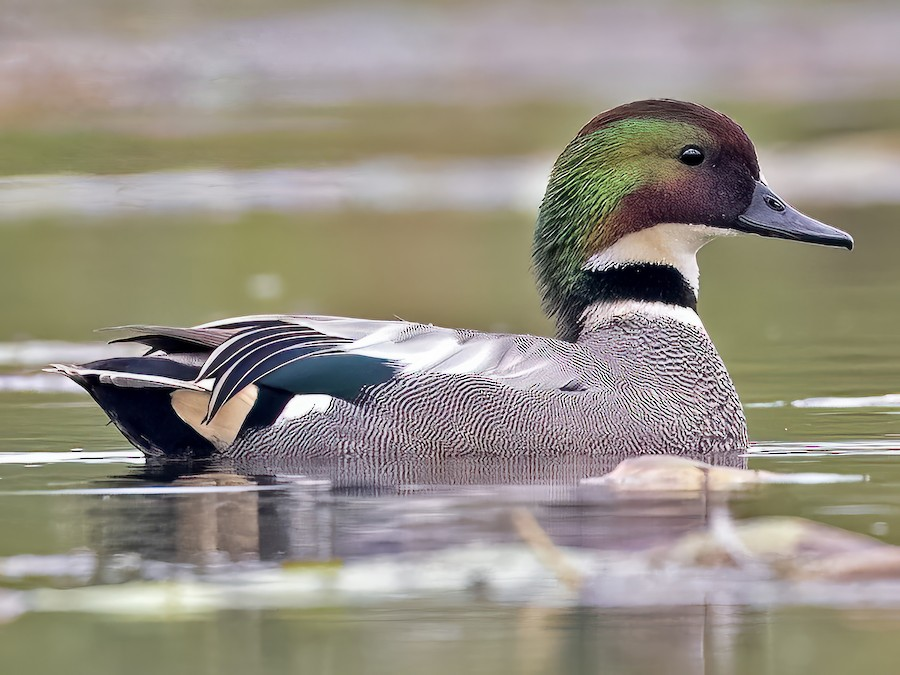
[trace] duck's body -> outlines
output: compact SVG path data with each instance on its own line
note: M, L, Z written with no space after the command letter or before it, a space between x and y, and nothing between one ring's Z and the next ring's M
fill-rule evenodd
M136 331L152 347L168 347L170 355L101 362L65 371L91 391L133 443L151 455L188 454L201 457L220 451L234 457L263 453L279 466L289 459L332 454L351 456L383 453L398 457L480 454L519 455L607 454L619 458L635 454L668 452L721 460L746 446L746 432L740 404L724 365L701 326L669 316L636 313L605 319L574 343L545 337L478 333L400 322L381 322L328 317L245 317L235 329L228 323L192 330L218 342L230 334L232 349L223 348L216 357L225 365L217 380L229 388L269 358L263 369L294 360L275 372L274 378L288 378L309 393L294 394L266 377L248 387L237 384L244 395L231 399L204 425L210 397L201 387L172 396L163 377L190 382L197 379L210 351L186 341L179 345L153 327ZM160 444L155 438L164 415L145 413L160 406L174 410L162 426L182 432L180 440ZM126 366L157 377L147 383L115 369ZM260 333L261 345L244 344Z
M523 374L493 375L490 363L476 361L476 372L452 374L437 372L410 377L397 377L372 391L362 404L337 401L326 416L304 416L286 421L277 437L266 430L250 435L231 449L234 454L254 454L262 444L279 463L299 453L358 455L380 449L394 457L479 455L487 457L603 455L614 461L646 453L676 453L722 463L734 462L748 441L740 403L726 370L707 337L699 329L666 319L655 321L635 316L613 320L582 336L577 344L529 336L459 336L493 344L490 361L521 360ZM528 358L540 363L538 370L528 365Z
M548 458L575 455L617 458L647 453L670 453L733 465L748 443L745 423L737 393L696 312L697 288L696 250L713 236L736 230L848 247L853 243L846 234L800 215L775 197L761 181L752 146L738 125L706 108L671 100L631 103L596 117L572 142L554 167L535 236L535 260L548 311L557 318L559 338L479 333L401 322L306 316L243 317L188 329L133 327L127 339L146 344L152 352L140 357L54 367L86 388L128 438L148 455L186 457L220 456L274 468L318 458L367 458L377 463L463 457Z

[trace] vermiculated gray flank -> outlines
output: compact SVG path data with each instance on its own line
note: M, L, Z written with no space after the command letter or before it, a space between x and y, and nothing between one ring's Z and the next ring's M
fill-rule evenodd
M326 414L306 415L278 426L248 433L229 451L236 456L254 456L262 446L277 466L293 456L343 454L351 457L368 454L394 460L406 457L480 454L511 457L524 453L550 457L570 453L607 455L616 459L647 453L676 453L719 463L731 463L748 441L741 405L724 365L705 332L670 319L635 315L615 318L582 335L576 343L529 336L496 336L498 345L516 350L524 381L512 386L487 376L434 373L393 378L366 391L361 402L336 401ZM540 386L547 380L559 383L554 389ZM529 373L537 382L527 383Z

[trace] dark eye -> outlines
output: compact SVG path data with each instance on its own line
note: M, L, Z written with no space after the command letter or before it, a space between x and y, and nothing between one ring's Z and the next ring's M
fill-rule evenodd
M703 150L697 146L689 145L682 149L679 155L679 160L683 163L689 166L697 166L702 163L705 157Z

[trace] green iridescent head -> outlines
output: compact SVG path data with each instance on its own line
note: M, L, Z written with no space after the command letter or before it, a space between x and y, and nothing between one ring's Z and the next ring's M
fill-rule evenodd
M755 148L741 127L726 116L700 105L671 100L646 100L623 105L605 112L592 119L567 146L554 165L540 211L534 238L534 265L548 313L571 324L571 298L588 261L628 235L668 222L742 231L848 247L848 235L822 225L828 232L810 228L811 218L802 224L776 222L776 207L783 206L792 214L805 218L779 200L762 184ZM770 215L760 213L757 204L769 199Z

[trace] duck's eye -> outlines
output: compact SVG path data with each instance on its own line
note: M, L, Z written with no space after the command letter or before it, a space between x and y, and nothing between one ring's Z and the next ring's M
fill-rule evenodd
M703 150L697 146L689 145L682 149L679 155L679 160L683 163L689 166L697 166L702 163L705 157Z

